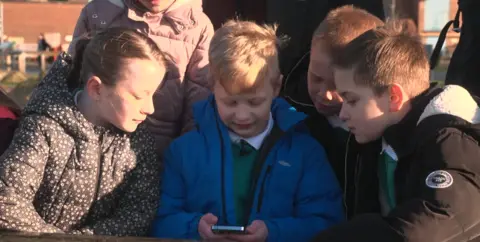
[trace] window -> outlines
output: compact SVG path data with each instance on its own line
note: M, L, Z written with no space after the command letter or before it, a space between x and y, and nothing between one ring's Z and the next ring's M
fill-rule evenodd
M444 26L450 19L449 13L450 11L450 0L424 0L424 31L429 31L433 32L440 31Z

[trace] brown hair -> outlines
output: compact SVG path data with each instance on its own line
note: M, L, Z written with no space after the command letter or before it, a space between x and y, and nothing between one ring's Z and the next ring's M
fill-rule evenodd
M383 27L376 28L366 32L348 44L333 61L334 66L338 68L349 69L353 68L354 74L354 80L357 85L365 85L372 88L375 94L379 95L385 92L394 83L401 85L410 97L414 97L418 95L429 87L429 64L426 52L423 45L417 35L408 31L408 25L401 21L392 20Z
M274 85L281 85L279 80L280 74L278 55L278 51L279 39L277 38L275 28L267 25L261 26L249 21L242 21L230 20L215 32L210 45L209 54L210 70L209 74L211 79L215 82L219 82L229 94L236 94L250 91L262 84L267 80L272 81Z
M105 30L96 34L93 38L86 36L76 42L74 59L73 60L73 66L68 78L68 84L69 88L77 88L83 85L92 74L99 77L105 85L114 86L123 73L122 69L127 59L140 59L156 61L162 66L167 68L166 58L154 41L144 34L131 29L120 27L114 27Z
M382 20L366 11L362 9L349 5L346 5L335 9L329 12L326 17L315 30L312 41L312 45L314 45L321 41L329 55L337 52L343 48L348 43L363 33L369 30L384 24Z

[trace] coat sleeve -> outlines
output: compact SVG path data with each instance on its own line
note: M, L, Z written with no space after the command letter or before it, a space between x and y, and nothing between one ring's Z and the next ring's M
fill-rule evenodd
M477 226L480 216L478 205L480 194L478 187L480 187L478 157L480 157L480 150L477 142L463 134L456 132L447 132L440 135L419 150L423 152L418 156L419 160L412 161L415 166L408 175L407 187L409 198L395 208L385 217L374 214L361 215L348 222L319 234L314 241L327 241L331 242L344 241L389 241L393 242L452 241L459 241L479 233ZM439 180L443 188L437 187L431 181L435 174L442 174L443 180Z
M183 105L182 124L181 132L185 133L193 129L194 125L192 105L196 102L205 99L211 94L211 84L207 77L208 71L208 54L210 42L213 36L213 27L210 20L206 19L207 24L196 48L193 53L187 68L187 74L185 78L185 97Z
M183 178L182 169L183 163L181 149L176 149L177 144L175 140L166 151L164 159L165 165L165 169L163 174L162 193L161 202L162 200L162 205L157 212L157 216L154 222L152 234L155 237L186 239L200 238L198 231L198 224L200 219L203 214L190 212L184 210L187 193L186 195L187 188Z
M67 52L73 56L75 51L75 45L76 41L86 34L90 32L87 15L86 10L87 12L87 7L85 6L82 10L76 24L72 38L72 40L70 44Z
M330 166L324 151L320 145L315 142L315 146L306 155L308 159L303 169L303 175L299 185L294 204L294 216L289 218L270 219L265 221L269 232L268 238L267 242L308 241L318 233L344 220L345 216L343 211L342 198L342 193L335 176Z
M25 232L54 233L64 233L60 229L52 225L46 223L37 212L33 204L35 196L43 178L46 164L49 156L49 140L42 125L50 121L40 116L26 116L22 121L13 138L11 145L0 158L0 229Z
M137 164L131 174L127 175L126 182L126 192L122 197L113 215L105 220L99 221L92 225L81 230L82 233L89 234L123 236L145 236L149 230L160 200L160 178L162 167L155 151L154 139L147 133L148 131L139 128L136 134L131 140L131 145L136 154Z

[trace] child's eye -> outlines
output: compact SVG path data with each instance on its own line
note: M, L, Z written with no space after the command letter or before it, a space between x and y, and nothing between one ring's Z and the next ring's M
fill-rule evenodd
M312 75L311 79L312 79L314 83L322 83L324 80L324 78L316 76L314 76Z
M354 106L357 102L357 100L347 100L347 104L351 106Z
M225 101L224 103L228 106L232 107L236 105L237 103L238 102L233 100L231 101Z
M134 100L140 100L144 98L138 95L133 95L135 94L131 95L136 99Z
M254 100L250 100L249 103L251 106L257 106L261 105L264 101L264 99L252 99Z

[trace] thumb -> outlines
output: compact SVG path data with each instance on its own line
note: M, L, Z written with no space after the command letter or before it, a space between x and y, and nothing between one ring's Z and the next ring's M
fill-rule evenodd
M257 220L253 221L247 228L247 232L249 233L253 233L252 234L256 232L261 226L260 225L261 223Z
M210 213L206 214L204 217L204 221L209 224L216 224L218 222L218 218L214 215Z

